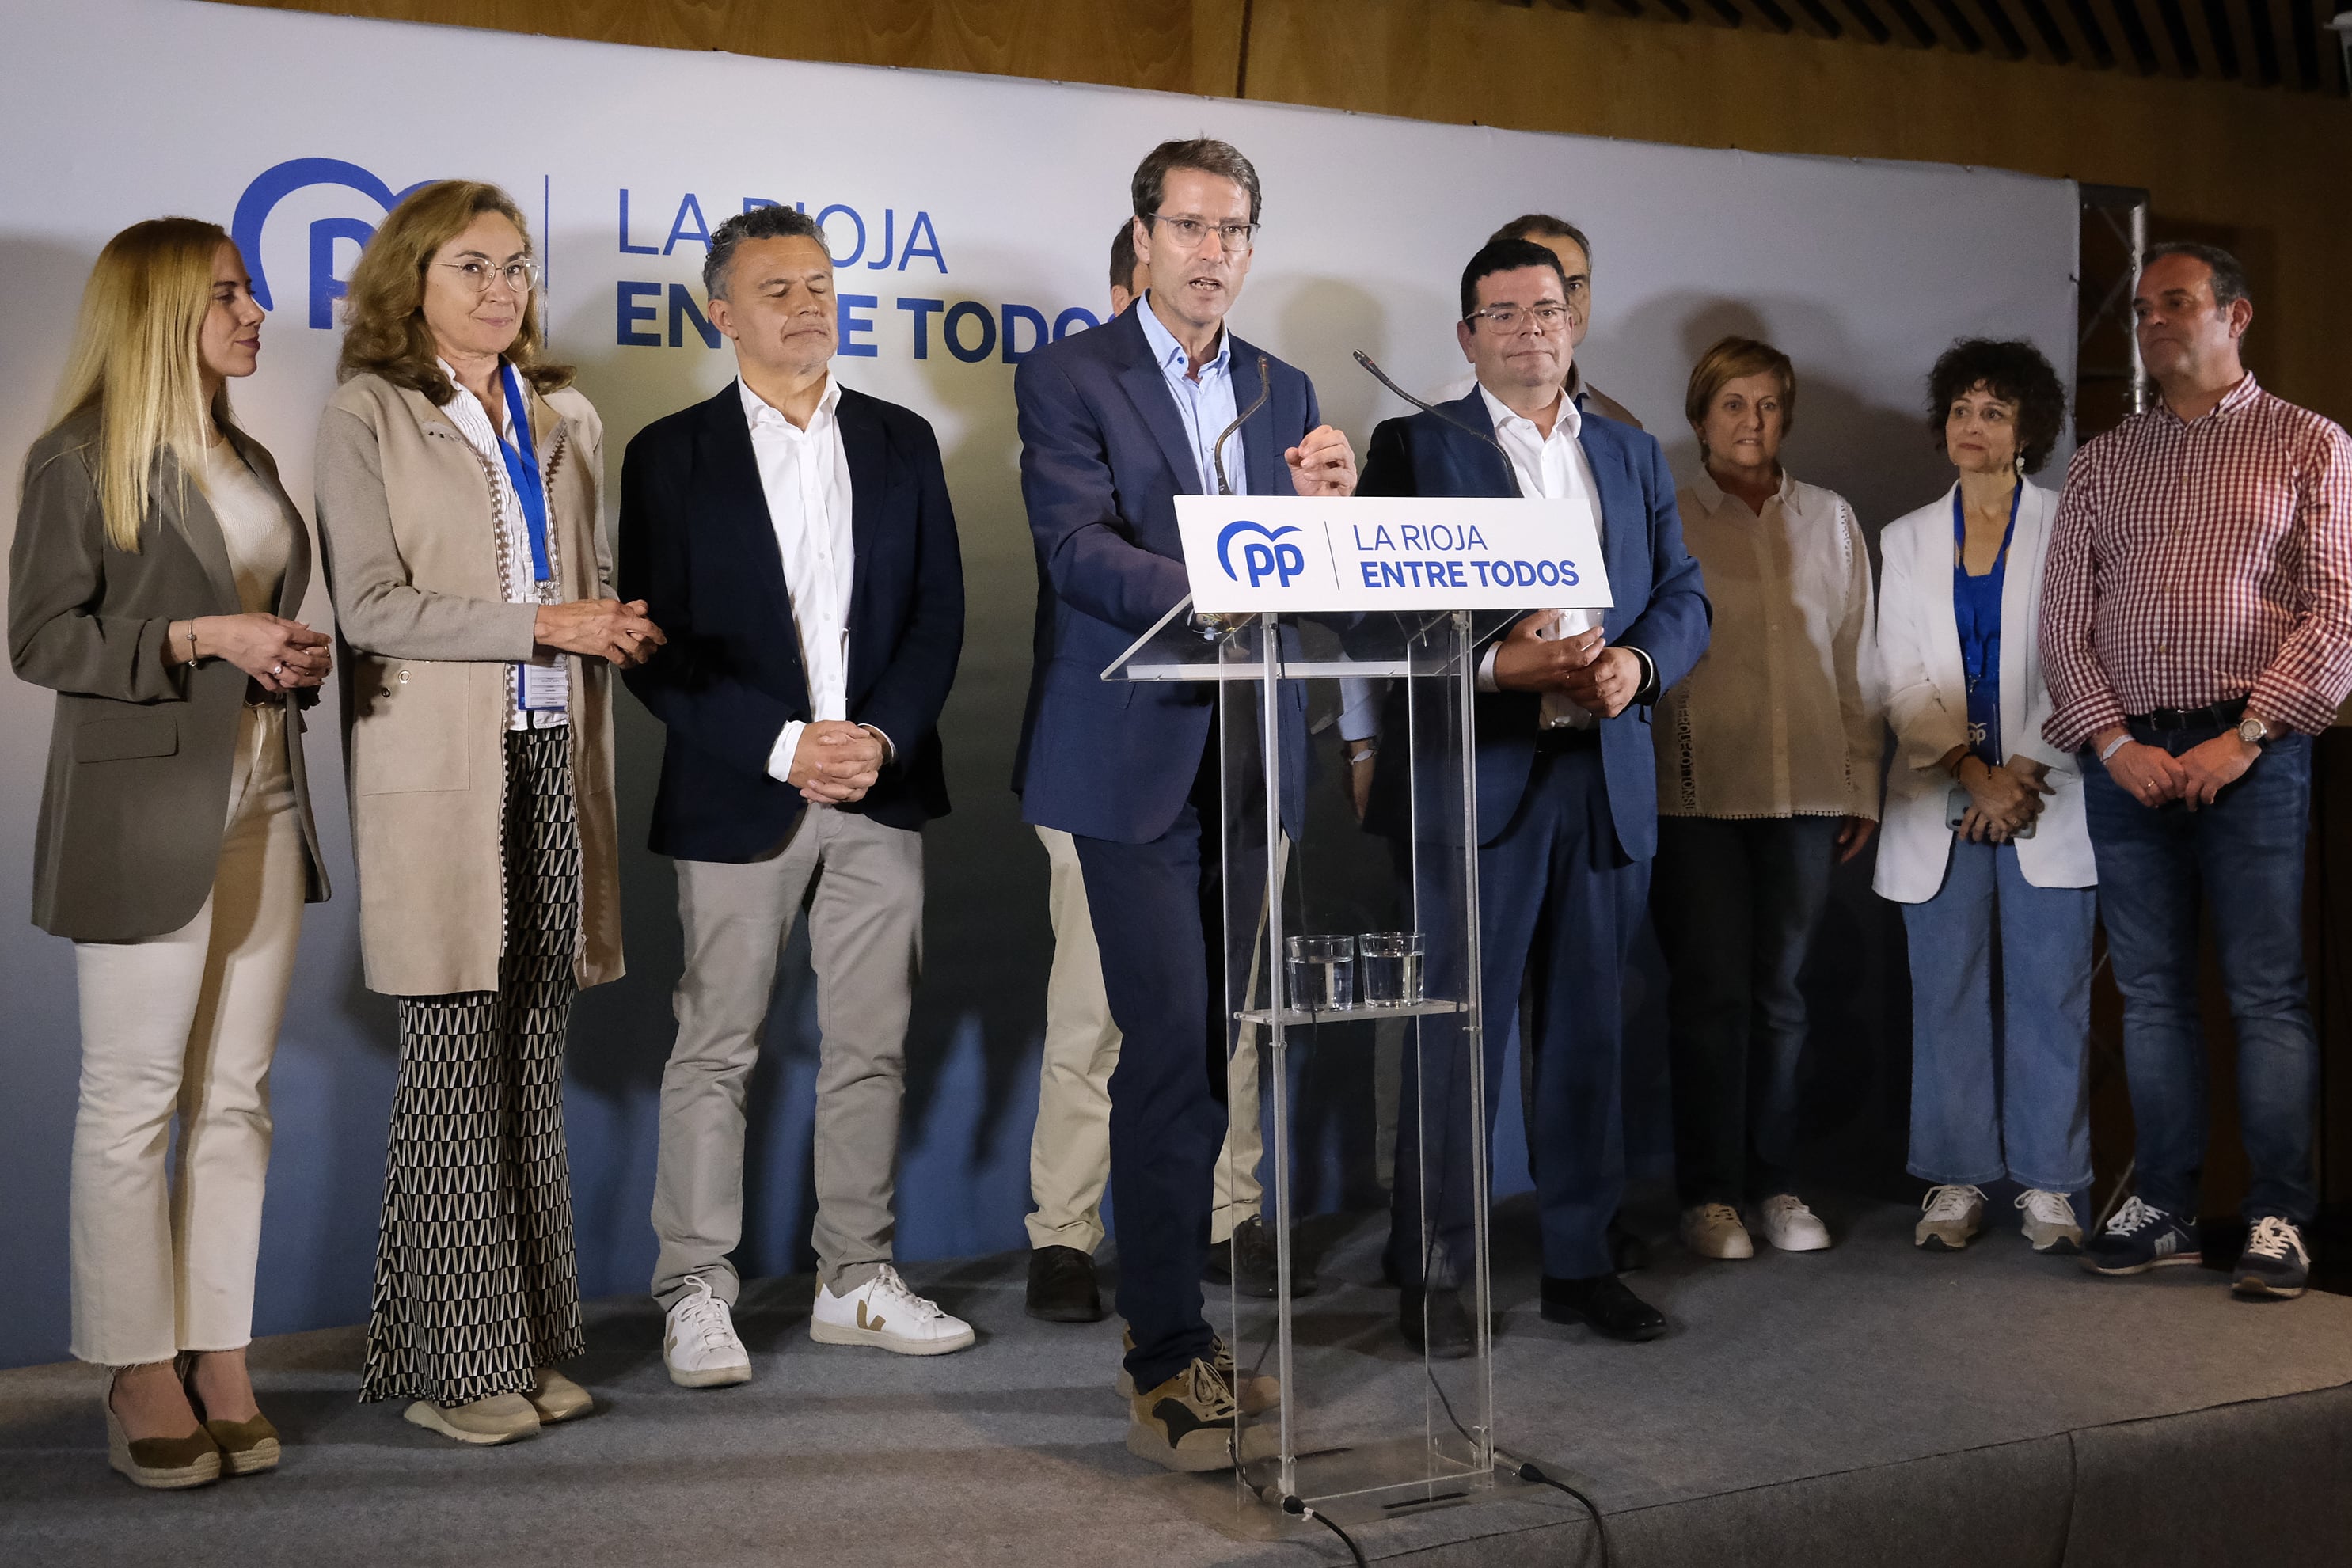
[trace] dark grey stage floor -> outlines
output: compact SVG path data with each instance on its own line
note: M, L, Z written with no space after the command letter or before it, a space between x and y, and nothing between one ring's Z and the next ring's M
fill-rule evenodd
M2344 1563L2352 1552L2352 1300L2316 1293L2291 1304L2232 1301L2221 1274L2182 1268L2137 1281L2099 1281L2001 1233L1955 1257L1914 1252L1909 1209L1822 1202L1842 1241L1831 1253L1698 1266L1668 1242L1637 1282L1675 1323L1664 1341L1628 1347L1539 1321L1531 1259L1507 1249L1498 1267L1497 1430L1504 1443L1588 1479L1609 1521L1618 1564ZM757 1381L731 1391L687 1392L666 1381L653 1307L626 1300L598 1305L581 1375L601 1399L597 1416L503 1449L466 1450L402 1422L394 1407L356 1406L357 1331L290 1335L255 1345L257 1385L289 1443L279 1471L174 1496L140 1493L105 1469L98 1371L67 1364L0 1372L0 1563L34 1564L1309 1564L1347 1561L1339 1542L1310 1526L1271 1538L1218 1512L1232 1489L1158 1472L1123 1449L1124 1406L1111 1393L1120 1328L1044 1326L1021 1312L1022 1256L908 1270L981 1330L974 1351L932 1361L816 1346L805 1338L806 1279L762 1281L745 1300ZM1368 1556L1423 1563L1597 1563L1598 1545L1573 1502L1532 1490L1363 1528ZM1393 1293L1378 1288L1372 1224L1327 1227L1314 1354L1419 1416L1421 1375L1392 1338ZM1530 1218L1506 1204L1497 1234L1523 1237Z

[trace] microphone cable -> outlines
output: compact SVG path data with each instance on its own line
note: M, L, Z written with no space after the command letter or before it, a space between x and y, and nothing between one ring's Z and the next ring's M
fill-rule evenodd
M1360 1548L1346 1530L1327 1516L1314 1510L1296 1495L1285 1494L1280 1505L1285 1512L1320 1522L1336 1535L1346 1547L1358 1568L1368 1568L1368 1561Z

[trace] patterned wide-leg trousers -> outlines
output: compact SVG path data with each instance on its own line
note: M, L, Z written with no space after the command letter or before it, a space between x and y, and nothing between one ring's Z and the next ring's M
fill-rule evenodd
M562 1100L564 1039L573 994L583 859L572 797L568 727L509 732L502 843L507 927L498 991L399 998L400 1051L362 1399L410 1398L452 1406L531 1387L534 1374L583 1350Z

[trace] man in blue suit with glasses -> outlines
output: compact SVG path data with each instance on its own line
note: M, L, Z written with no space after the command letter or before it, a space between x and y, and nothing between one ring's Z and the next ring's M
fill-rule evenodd
M1565 275L1554 252L1527 240L1498 240L1481 248L1464 270L1457 336L1479 383L1463 398L1379 426L1369 447L1360 494L1429 497L1530 497L1565 502L1592 517L1615 604L1606 611L1538 610L1521 617L1483 654L1476 675L1475 737L1482 988L1487 1019L1507 1019L1527 977L1532 981L1535 1075L1532 1142L1542 1243L1542 1314L1626 1341L1656 1338L1666 1321L1617 1280L1606 1232L1623 1187L1621 1085L1622 972L1644 908L1656 838L1656 786L1649 709L1696 664L1707 643L1710 612L1697 564L1685 549L1672 477L1655 438L1579 407L1565 392L1573 354ZM1450 1052L1430 1050L1405 1079L1397 1170L1425 1169L1427 1182L1396 1181L1388 1261L1403 1289L1399 1322L1409 1343L1433 1354L1466 1354L1474 1336L1455 1287L1471 1254L1473 1213L1483 1174L1471 1166L1467 1070ZM1506 1029L1485 1030L1486 1126L1492 1131ZM1402 779L1376 769L1369 823L1395 822ZM1441 1108L1429 1121L1443 1147L1420 1150L1417 1098Z
M1216 883L1222 821L1213 684L1104 681L1102 672L1189 596L1173 504L1177 494L1348 496L1356 486L1355 460L1343 434L1321 423L1312 384L1302 372L1233 336L1223 323L1248 272L1262 200L1255 169L1227 143L1201 140L1163 143L1146 157L1131 181L1134 243L1150 286L1134 309L1030 354L1015 373L1024 492L1048 606L1032 685L1018 781L1026 821L1073 834L1085 882L1111 1011L1124 1039L1109 1084L1111 1164L1120 1271L1118 1307L1132 1337L1121 1383L1133 1383L1129 1449L1175 1469L1203 1470L1232 1465L1235 1406L1257 1412L1279 1396L1272 1380L1240 1375L1203 1316L1201 1276L1208 1256L1213 1166L1226 1126L1210 1073L1224 1074L1223 901ZM1286 779L1303 775L1306 734L1299 691L1278 694ZM1294 782L1279 809L1295 833L1304 803ZM1262 1457L1266 1427L1245 1431L1241 1459Z

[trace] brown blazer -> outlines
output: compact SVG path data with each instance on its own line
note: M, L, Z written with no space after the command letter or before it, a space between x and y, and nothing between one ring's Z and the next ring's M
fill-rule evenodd
M204 493L167 452L157 458L137 553L122 553L106 541L96 475L99 416L95 411L75 415L39 439L28 453L20 511L10 553L8 652L18 676L58 692L35 849L33 921L46 931L79 941L131 941L174 931L194 918L212 891L225 830L236 745L248 678L226 659L166 667L163 654L171 620L241 612L222 528ZM330 894L308 797L299 706L286 729L289 762L306 847L309 901L322 902ZM310 536L288 502L296 527L276 613L294 617L309 587ZM228 438L266 487L284 498L269 453L234 427Z
M325 567L337 613L345 737L366 985L379 992L407 997L496 990L505 934L501 837L509 665L531 655L536 606L505 601L497 566L495 498L481 461L450 418L422 394L365 373L341 385L323 414L316 455L317 512ZM583 915L575 975L583 988L622 976L609 664L570 655L572 781L583 856ZM528 397L535 444L549 482L550 523L564 598L611 597L611 562L600 522L602 423L585 397L572 390Z

